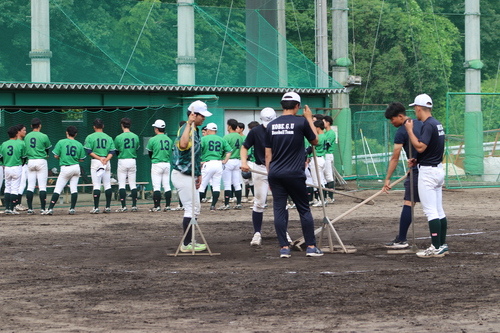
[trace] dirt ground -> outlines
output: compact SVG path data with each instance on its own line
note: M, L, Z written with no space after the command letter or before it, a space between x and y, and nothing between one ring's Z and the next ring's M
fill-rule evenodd
M272 221L272 200L264 215L263 244L260 248L249 247L252 231L250 203L240 210L209 212L205 203L198 224L215 256L172 256L180 242L182 213L177 211L149 213L150 202L142 202L138 213L88 214L90 207L78 207L76 216L67 216L67 207L57 205L54 216L0 216L0 332L277 332L500 332L499 205L500 189L445 190L444 203L449 222L448 243L451 254L443 258L420 259L413 254L388 254L382 245L396 236L403 192L396 191L376 197L374 205L363 206L333 225L344 243L358 249L354 254L328 253L318 258L306 258L304 252L293 251L291 259L281 259ZM415 210L416 243L420 249L429 246L428 227L418 204ZM337 195L336 203L326 208L330 220L356 205L353 199ZM293 240L301 236L297 212L291 211L289 229ZM317 227L322 226L322 208L312 208ZM356 194L365 198L377 191L365 191Z

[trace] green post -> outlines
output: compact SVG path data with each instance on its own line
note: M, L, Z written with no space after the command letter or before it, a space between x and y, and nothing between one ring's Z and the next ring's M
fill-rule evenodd
M481 111L471 111L469 112L465 112L465 126L464 130L465 138L465 155L464 166L467 173L473 175L483 175L484 171L484 163L483 140L483 116Z

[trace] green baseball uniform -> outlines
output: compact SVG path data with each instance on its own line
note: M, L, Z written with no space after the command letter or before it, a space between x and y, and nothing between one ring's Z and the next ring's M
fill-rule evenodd
M139 137L135 134L131 132L125 132L115 137L114 143L115 149L119 152L118 159L133 159L137 158L137 151L140 145Z
M201 141L202 152L201 161L205 162L213 160L224 160L226 154L232 151L232 149L228 142L219 136L214 134L210 134L212 135L207 135L202 138Z
M151 138L148 142L146 149L152 152L151 159L152 164L164 162L169 163L171 162L171 156L173 148L173 141L164 133L160 133Z
M0 148L0 154L3 158L3 165L6 167L18 166L23 164L23 160L26 156L26 149L24 141L20 140L8 140L3 142Z
M80 160L82 160L86 158L85 150L82 144L78 141L66 138L67 139L62 139L58 141L53 151L53 154L59 157L59 163L62 167L64 165L66 166L78 164Z
M333 154L335 149L334 144L335 146L336 136L335 132L333 129L329 129L331 130L325 132L325 134L329 143L329 146L326 152L326 154Z
M234 132L228 134L223 137L224 140L226 140L232 149L232 153L231 154L230 159L240 159L240 150L245 138L245 137L240 135L239 133Z
M45 134L38 131L32 131L25 136L24 140L26 147L26 155L28 159L43 159L47 157L47 150L52 146L49 137Z
M110 136L102 132L94 132L86 137L84 145L85 150L89 154L93 152L97 155L102 157L106 157L110 153L114 152L115 148L113 140Z

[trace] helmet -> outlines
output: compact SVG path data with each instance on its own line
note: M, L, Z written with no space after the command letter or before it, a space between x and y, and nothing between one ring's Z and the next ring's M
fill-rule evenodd
M252 178L252 174L253 173L249 172L242 171L242 178L245 179L250 179Z

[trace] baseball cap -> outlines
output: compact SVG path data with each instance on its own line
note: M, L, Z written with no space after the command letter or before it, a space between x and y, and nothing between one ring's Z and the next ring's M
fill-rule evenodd
M267 108L262 109L260 113L260 118L262 122L262 124L266 127L268 123L275 119L276 117L276 113L274 109L269 107L265 107Z
M301 101L301 99L299 95L295 92L288 92L284 94L282 98L282 101L295 101L300 103Z
M160 119L157 119L154 124L152 124L153 127L160 128L165 128L166 125L164 121Z
M197 100L189 105L188 110L195 113L200 114L206 117L208 117L212 115L212 113L207 110L207 104L199 100Z
M103 166L99 167L96 171L96 175L97 177L101 177L105 172L105 168L106 167Z
M414 103L408 105L411 106L416 106L414 105L421 106L431 108L433 107L433 103L431 98L429 95L425 94L421 94L417 96L416 96L414 100Z
M206 125L206 129L209 130L217 131L217 125L214 123L210 123Z

